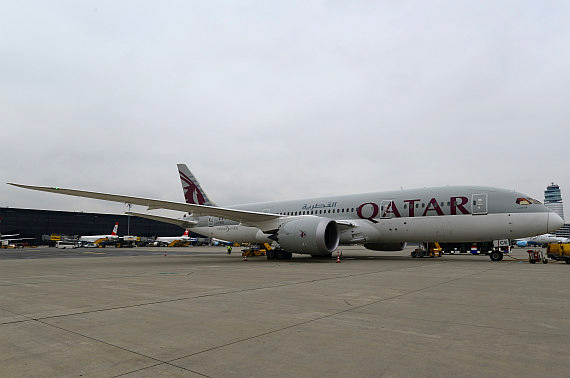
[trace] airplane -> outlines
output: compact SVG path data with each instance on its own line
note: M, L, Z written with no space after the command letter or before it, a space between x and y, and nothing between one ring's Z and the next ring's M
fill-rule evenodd
M330 257L339 245L361 244L368 249L378 251L395 251L404 249L407 242L461 242L468 240L473 242L520 238L554 231L563 225L562 218L538 201L520 192L484 186L450 186L400 190L394 191L248 204L223 207L216 206L207 196L193 175L188 175L179 163L179 174L184 177L185 203L56 187L37 186L9 183L13 186L40 191L146 206L148 210L166 209L189 213L182 219L159 217L166 221L177 224L184 222L196 233L207 236L239 243L276 243L277 248L267 255L267 259L291 259L292 253L307 254L316 257ZM503 257L491 254L491 259L497 261Z
M9 234L7 235L0 235L0 246L5 247L14 246L16 245L12 242L20 242L24 240L28 240L35 239L31 237L21 238L12 238L15 236L19 236L19 234Z
M189 235L189 229L186 229L182 236L172 237L157 237L155 241L157 245L169 245L169 246L177 242L183 241L185 242L189 242L197 239L195 238L191 238Z
M110 241L118 239L117 230L118 232L118 222L116 222L116 223L111 234L107 235L96 235L80 236L79 241L80 243L89 244L99 244L102 242L106 241Z
M513 243L519 247L523 248L532 245L545 245L551 243L555 244L564 243L570 243L570 238L562 237L557 236L553 234L544 234L531 237L513 240Z

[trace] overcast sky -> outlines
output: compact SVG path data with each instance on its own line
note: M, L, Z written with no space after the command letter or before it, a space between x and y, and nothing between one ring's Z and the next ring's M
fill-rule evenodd
M444 185L473 184L515 189L543 201L545 188L552 180L561 186L567 218L570 213L570 22L570 2L566 1L69 1L4 1L0 5L0 54L1 174L4 182L54 186L183 201L176 163L187 163L211 199L219 204L241 203ZM0 206L95 212L123 213L125 205L24 190L0 184Z

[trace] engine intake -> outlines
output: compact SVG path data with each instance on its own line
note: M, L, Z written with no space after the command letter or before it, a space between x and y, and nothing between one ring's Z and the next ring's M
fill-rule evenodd
M339 236L335 220L321 217L309 216L304 216L300 218L291 220L281 225L276 235L276 239L282 249L293 253L317 255L325 255L330 254L339 246Z

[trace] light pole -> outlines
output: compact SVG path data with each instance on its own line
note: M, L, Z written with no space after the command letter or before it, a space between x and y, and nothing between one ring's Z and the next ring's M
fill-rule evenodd
M127 203L128 211L128 222L127 235L131 236L130 235L130 213L132 205L131 203Z

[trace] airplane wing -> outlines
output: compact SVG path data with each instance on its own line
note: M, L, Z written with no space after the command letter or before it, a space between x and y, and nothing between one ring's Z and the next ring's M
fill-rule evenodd
M139 217L153 220L161 222L174 224L179 226L183 228L190 228L198 223L194 221L190 221L182 219L171 218L167 217L148 214L132 212L125 212L125 214L133 215Z
M166 209L192 213L196 216L209 216L225 218L239 222L247 226L252 226L260 228L263 232L270 232L278 229L280 216L276 214L237 210L210 206L167 201L137 197L110 194L78 190L54 187L35 186L11 183L7 184L22 188L34 190L102 200L146 206L149 210L156 209Z

